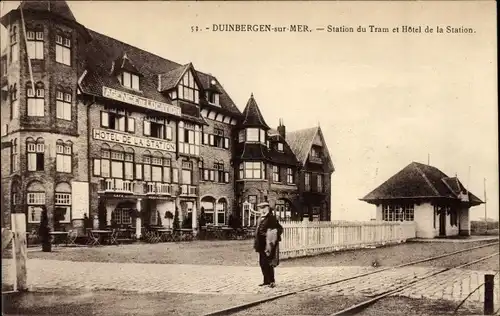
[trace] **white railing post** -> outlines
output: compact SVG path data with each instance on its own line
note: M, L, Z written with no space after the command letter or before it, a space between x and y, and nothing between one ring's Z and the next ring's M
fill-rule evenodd
M26 230L26 215L23 213L12 213L11 215L13 236L12 245L13 243L13 255L14 269L16 274L15 285L14 290L23 291L28 291L27 280L27 253Z

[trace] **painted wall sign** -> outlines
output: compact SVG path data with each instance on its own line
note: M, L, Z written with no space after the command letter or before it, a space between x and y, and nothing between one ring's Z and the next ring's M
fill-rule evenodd
M181 116L181 108L177 106L157 101L139 96L131 94L126 92L120 91L104 86L103 85L102 95L107 98L120 101L126 103L157 111L176 116Z
M174 142L147 138L122 133L106 130L97 129L93 129L93 139L100 140L141 147L151 149L166 150L164 151L175 152L176 150L176 146Z

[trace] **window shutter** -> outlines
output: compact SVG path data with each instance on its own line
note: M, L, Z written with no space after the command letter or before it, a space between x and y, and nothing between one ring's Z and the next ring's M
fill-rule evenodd
M101 112L101 126L105 127L109 127L109 117L107 112Z
M229 172L225 172L224 175L226 184L227 183L229 183Z
M144 135L149 136L150 136L151 133L150 128L150 122L146 121L144 121Z
M93 175L96 176L100 176L101 174L101 163L100 159L94 159L93 166Z
M209 170L205 169L202 171L204 171L203 174L203 180L209 180Z
M172 140L173 136L172 138L172 127L168 126L166 128L166 139L168 140Z
M229 149L229 139L230 138L226 137L224 139L224 147L225 149Z
M210 181L214 181L215 179L215 171L214 170L210 170Z
M210 134L209 137L209 142L212 147L214 144L214 135Z
M128 118L127 127L127 131L129 132L133 132L131 133L135 132L135 119L130 117Z
M206 145L209 143L209 134L207 133L203 133L203 144Z
M177 183L179 182L179 174L178 172L179 170L175 168L172 171L172 182Z

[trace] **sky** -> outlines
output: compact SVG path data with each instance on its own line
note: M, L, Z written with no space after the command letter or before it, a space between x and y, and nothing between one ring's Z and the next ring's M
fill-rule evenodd
M276 127L281 117L288 131L320 125L336 170L332 178L332 219L367 220L375 216L375 207L358 200L413 161L431 164L450 176L457 175L470 191L484 200L484 190L486 186L488 217L498 218L498 152L496 26L495 1L461 2L240 2L155 2L67 1L77 20L86 27L163 57L184 64L191 61L196 69L215 75L241 111L252 92L269 126ZM390 33L339 33L316 31L304 33L220 32L205 31L205 27L225 23L286 25L303 23L313 29L329 25L355 27L373 25L390 28ZM475 34L436 34L436 26L473 27ZM392 28L405 25L435 28L433 33L393 33ZM471 208L471 219L484 218L485 206ZM4 3L2 15L19 4L19 0ZM191 32L198 25L203 32ZM2 40L6 32L2 26Z

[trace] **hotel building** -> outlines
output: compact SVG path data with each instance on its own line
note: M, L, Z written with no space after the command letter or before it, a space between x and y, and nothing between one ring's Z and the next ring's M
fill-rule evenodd
M304 216L314 220L330 220L331 196L330 179L334 169L320 126L289 133L281 122L275 131L267 125L252 94L242 113L215 76L199 71L191 64L181 65L86 28L78 23L65 1L23 1L20 6L4 15L0 21L9 33L8 44L1 57L2 227L10 226L10 212L26 213L29 231L39 226L42 207L47 209L50 225L55 229L68 228L87 215L102 227L110 225L133 225L140 236L140 228L147 225L171 225L168 214L178 212L180 222L191 221L193 227L197 227L197 219L202 209L209 224L227 225L231 214L247 225L255 224L255 215L252 211L259 202L268 201L282 220L301 220Z

